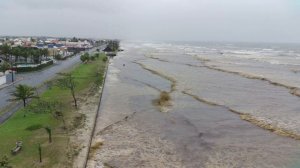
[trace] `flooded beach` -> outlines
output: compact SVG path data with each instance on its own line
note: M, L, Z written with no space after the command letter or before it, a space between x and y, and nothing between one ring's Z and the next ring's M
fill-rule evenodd
M124 51L119 53L117 57L111 59L103 92L103 96L97 121L96 130L92 145L93 151L89 158L89 167L172 167L203 168L276 167L296 167L300 156L300 90L300 50L294 45L254 44L231 44L221 43L217 44L203 43L141 43L125 42L121 44ZM161 92L167 95L167 103L157 103L162 99Z

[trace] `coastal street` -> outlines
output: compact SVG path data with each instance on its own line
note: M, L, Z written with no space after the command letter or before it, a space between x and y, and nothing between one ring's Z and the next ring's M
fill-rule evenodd
M20 84L24 84L29 85L33 87L36 87L40 85L44 82L51 79L56 76L56 74L64 70L71 68L77 64L80 63L80 55L82 54L78 54L74 56L63 61L58 61L54 63L55 64L51 66L40 71L32 72L28 73L18 74L17 77L22 79L14 84L6 87L0 90L0 111L11 103L13 103L8 100L12 98L11 97L10 93L14 90L16 85ZM0 116L0 124L2 123L17 110L20 106L21 105L16 105L11 111L7 113ZM94 48L87 52L91 53L94 52L98 48L101 50L104 49L105 46L100 46L100 47Z

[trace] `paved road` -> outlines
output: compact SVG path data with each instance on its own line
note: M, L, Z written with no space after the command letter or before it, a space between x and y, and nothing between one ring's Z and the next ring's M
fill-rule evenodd
M12 102L8 101L11 97L10 93L14 91L15 89L15 85L20 84L26 84L34 87L38 86L44 82L55 77L57 73L70 68L74 66L78 63L80 62L80 54L77 54L77 55L66 60L62 61L58 61L52 66L48 68L42 69L44 70L34 72L19 74L17 76L18 78L22 78L22 80L13 85L11 85L5 88L0 90L0 109L2 109L7 106ZM0 117L0 124L2 123L10 117L14 112L18 110L21 106L18 104L10 111ZM96 48L89 50L89 53L96 51ZM97 48L101 49L100 50L104 49L105 46L102 46Z

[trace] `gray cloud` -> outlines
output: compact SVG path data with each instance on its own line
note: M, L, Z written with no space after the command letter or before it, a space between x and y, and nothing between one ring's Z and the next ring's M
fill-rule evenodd
M39 35L62 36L75 36L101 38L114 38L144 40L182 40L205 41L254 41L289 42L300 42L300 11L299 13L300 5L299 0L188 0L82 0L0 0L0 17L1 23L0 30L0 34L5 35Z

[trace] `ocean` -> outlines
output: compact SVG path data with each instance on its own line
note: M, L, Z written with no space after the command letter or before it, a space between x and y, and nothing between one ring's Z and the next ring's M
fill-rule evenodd
M119 53L117 57L111 59L101 105L100 112L96 129L98 133L93 140L103 140L105 144L90 164L109 163L117 167L131 167L135 166L148 167L242 167L291 167L296 166L300 155L300 89L300 44L217 43L179 42L175 43L123 42L121 45L124 51ZM163 91L171 97L167 102L160 102L160 96Z

